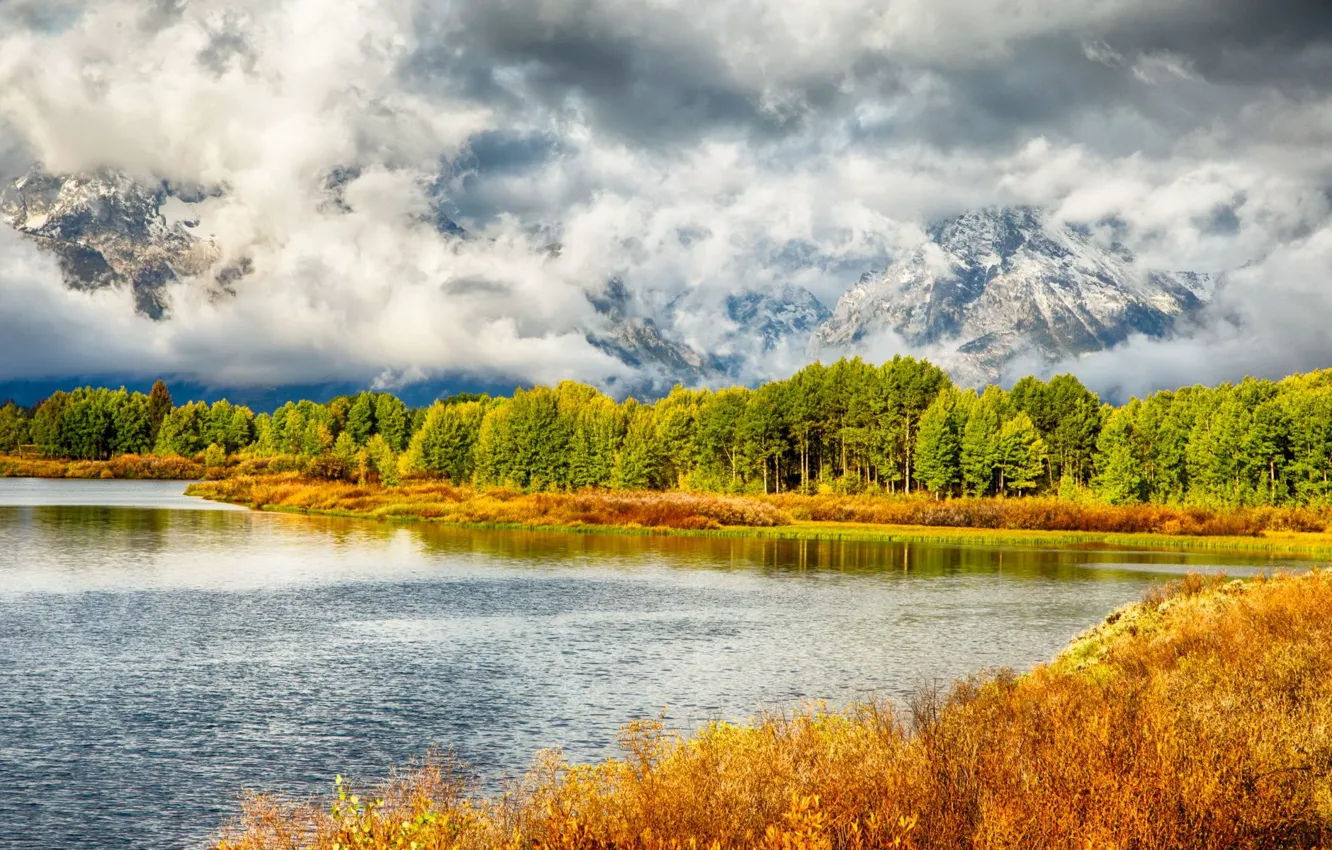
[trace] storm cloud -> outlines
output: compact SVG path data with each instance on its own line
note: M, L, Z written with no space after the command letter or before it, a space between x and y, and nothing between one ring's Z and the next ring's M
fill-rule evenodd
M208 188L197 230L216 244L221 265L245 262L251 270L227 298L189 278L169 286L170 320L155 323L134 314L127 293L68 291L53 260L29 240L0 235L0 380L94 373L177 374L220 386L349 380L392 384L452 375L531 381L626 379L626 368L586 340L599 319L585 297L616 276L650 309L683 304L673 326L686 342L710 352L727 342L715 309L726 293L801 285L830 305L861 275L919 243L931 221L984 205L1034 204L1073 222L1115 222L1118 236L1153 267L1221 273L1226 281L1211 312L1187 335L1168 341L1141 339L1061 366L1114 393L1332 366L1332 340L1320 319L1332 305L1326 281L1332 262L1332 7L1312 0L1267 4L1246 0L831 0L662 0L8 0L0 5L0 173L15 178L36 162L57 173L120 171L144 182ZM799 366L803 352L743 353L747 378L769 377ZM436 203L470 235L460 240L426 224ZM339 204L329 203L332 173L348 174ZM903 348L896 339L874 343L876 357Z

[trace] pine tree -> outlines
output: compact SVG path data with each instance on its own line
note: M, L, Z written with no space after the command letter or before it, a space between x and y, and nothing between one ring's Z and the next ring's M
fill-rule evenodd
M375 423L375 403L374 396L369 393L361 393L356 397L347 414L346 429L358 446L365 446L374 431Z
M164 420L174 407L174 402L166 384L160 379L153 384L148 399L149 443L156 444L161 427Z

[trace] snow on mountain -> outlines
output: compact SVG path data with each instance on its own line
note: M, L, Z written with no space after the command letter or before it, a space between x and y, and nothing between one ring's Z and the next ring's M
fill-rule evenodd
M749 291L726 296L726 316L736 325L737 332L759 339L764 350L772 350L791 340L799 340L802 344L824 323L832 317L832 312L807 289L787 285L774 292Z
M127 286L132 289L138 311L158 319L165 313L164 286L180 277L198 275L209 269L218 258L217 248L211 241L200 239L190 231L195 223L170 216L173 200L176 207L186 206L179 195L174 195L164 186L146 187L121 174L106 172L93 175L55 176L36 168L0 192L0 218L57 256L67 285L76 289L95 289L110 286Z
M1050 361L1111 347L1137 332L1158 338L1171 332L1210 301L1214 282L1208 275L1144 270L1124 246L1096 239L1088 229L1052 222L1035 208L973 211L932 229L925 244L897 259L881 274L866 274L829 310L809 291L790 285L720 294L710 289L694 290L651 308L618 278L587 297L599 315L586 331L586 339L642 376L619 390L646 395L662 393L678 382L691 385L749 381L797 363L801 355L880 354L875 339L888 333L949 369L960 383L977 384L998 379L1015 357L1036 356ZM132 289L138 311L157 319L167 319L166 285L189 278L224 293L251 270L245 260L220 269L220 246L196 233L199 205L209 197L205 191L139 184L123 174L53 175L38 168L0 191L0 218L58 258L67 285L80 290L120 285ZM347 209L343 190L358 172L347 168L327 177L325 214ZM464 232L444 213L440 197L433 221L440 231L466 239Z
M663 330L654 318L644 314L644 309L621 279L613 277L601 291L588 294L588 299L603 321L601 327L589 330L586 335L588 342L635 370L637 377L628 385L616 388L623 394L634 394L646 397L664 395L676 383L694 385L707 382L724 374L727 368L720 360L685 344Z
M960 383L977 384L997 380L1014 358L1033 355L1051 361L1112 347L1136 332L1158 338L1172 333L1181 321L1197 313L1212 297L1214 280L1207 274L1145 270L1121 243L1103 244L1086 228L1052 222L1039 209L1011 208L970 212L933 228L926 243L894 261L882 274L867 274L839 300L832 317L814 334L811 350L854 353L880 334L892 333L949 369Z

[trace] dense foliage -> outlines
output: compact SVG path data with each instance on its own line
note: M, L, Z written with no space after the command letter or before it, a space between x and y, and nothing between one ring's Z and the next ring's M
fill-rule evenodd
M301 456L310 474L331 480L376 478L392 486L411 476L525 490L684 489L734 493L929 491L937 496L1091 495L1112 504L1323 505L1332 497L1332 370L1275 381L1247 379L1237 385L1183 388L1111 408L1071 376L1020 380L1009 392L992 386L979 393L954 387L944 372L925 361L899 356L879 367L856 359L808 366L790 378L751 389L693 390L680 387L653 404L616 402L591 387L573 382L516 391L509 399L460 394L414 410L389 393L363 393L320 404L303 400L260 415L225 401L175 405L160 381L150 395L92 388L57 393L31 410L10 404L0 408L0 453L33 444L46 456L90 460L150 452L196 458L215 468L231 457Z

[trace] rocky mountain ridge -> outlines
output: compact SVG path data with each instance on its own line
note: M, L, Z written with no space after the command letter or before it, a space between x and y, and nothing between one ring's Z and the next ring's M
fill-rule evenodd
M874 338L890 334L949 369L961 384L978 384L998 380L1009 363L1022 356L1052 362L1115 346L1134 334L1163 338L1204 308L1213 296L1216 280L1208 274L1144 269L1125 245L1099 238L1086 227L1051 221L1044 212L1029 207L973 211L933 227L926 242L893 261L882 273L868 273L839 300L832 317L813 334L812 352L852 351Z
M216 245L195 235L188 221L170 221L162 210L172 193L166 185L147 187L122 174L107 172L91 175L56 176L36 168L0 191L0 219L57 256L65 281L71 288L88 290L122 285L132 289L137 310L157 319L165 313L163 289L170 281L205 274L220 257Z
M865 274L830 310L806 289L789 285L706 296L694 291L648 306L618 277L587 294L598 320L585 330L588 341L642 376L621 390L650 395L663 393L676 382L698 385L749 380L765 359L793 351L824 358L891 349L926 355L950 370L960 384L980 384L998 379L1019 357L1051 362L1114 346L1135 333L1158 337L1174 333L1209 303L1217 281L1205 274L1144 270L1128 249L1083 227L1052 221L1040 210L1022 207L972 211L929 228L925 242L891 261L883 272ZM118 173L56 176L37 168L0 191L0 218L58 258L67 286L86 290L123 285L133 292L137 310L156 319L169 320L165 288L172 281L197 279L224 292L250 271L244 263L220 269L221 248L198 233L188 211L205 193L162 185L146 186ZM329 209L345 208L342 189L356 174L350 170L328 176ZM442 233L465 239L468 235L441 211L434 222ZM701 320L709 333L696 333Z

